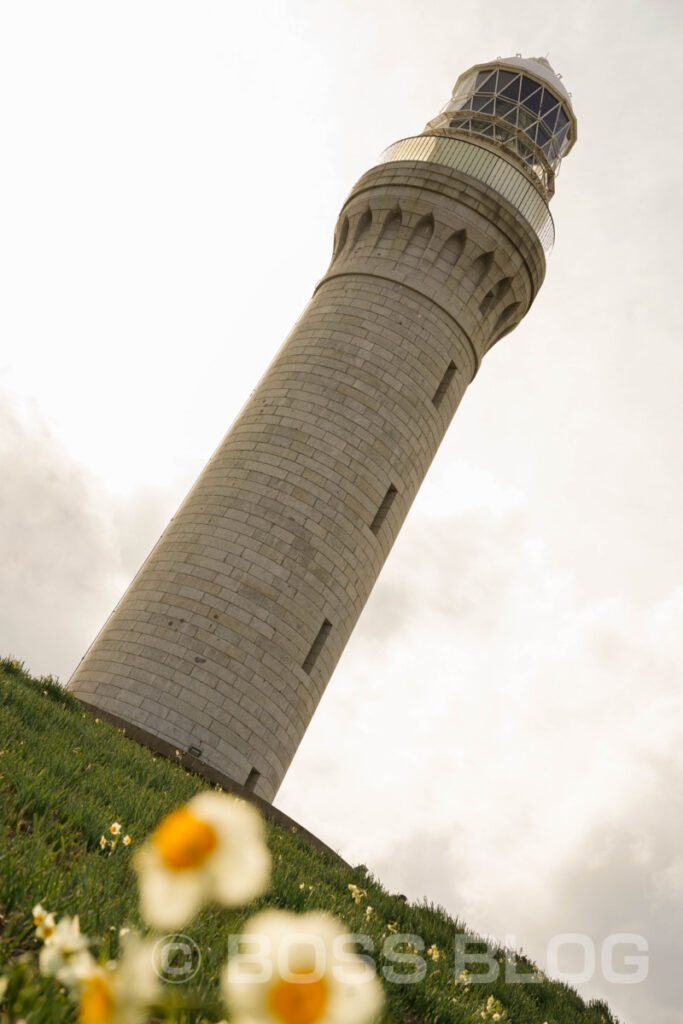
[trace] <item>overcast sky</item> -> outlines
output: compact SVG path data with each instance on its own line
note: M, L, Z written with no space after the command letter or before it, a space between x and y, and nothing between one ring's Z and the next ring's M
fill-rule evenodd
M650 944L650 977L639 985L608 984L599 968L581 992L606 998L628 1024L679 1023L683 950L683 692L679 679L682 615L679 440L682 381L680 60L683 12L680 2L442 2L438 0L272 0L259 2L7 2L0 7L0 206L0 651L65 681L256 383L326 269L337 211L354 183L391 141L418 133L443 104L462 70L500 55L547 56L573 95L579 140L562 167L552 205L558 239L541 293L522 325L488 355L451 428L275 802L354 862L365 862L391 889L438 902L483 933L513 940L544 966L551 936L579 931L599 948L615 932L641 933Z

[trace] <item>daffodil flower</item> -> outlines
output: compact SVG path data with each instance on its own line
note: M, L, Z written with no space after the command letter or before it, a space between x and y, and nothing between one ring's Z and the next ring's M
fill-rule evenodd
M148 1019L148 1008L158 999L160 992L159 980L154 967L153 944L141 941L137 935L131 934L126 937L120 962L111 962L104 967L93 963L90 971L81 978L78 995L78 1024L139 1024Z
M352 898L356 904L360 904L363 897L367 896L366 891L358 888L355 884L348 884L348 889Z
M260 949L263 963L255 964L253 952L247 952L244 964L239 954L229 960L222 977L222 986L232 1024L369 1024L381 1009L383 998L381 986L371 966L362 958L348 951L347 946L350 940L341 924L328 914L318 911L302 915L270 910L256 915L246 925L242 937L248 949L255 943Z
M78 916L61 918L41 949L39 956L39 965L41 973L46 976L53 976L62 984L71 989L77 988L81 979L93 968L94 961L88 949L88 938L81 934Z
M36 929L36 937L44 941L51 937L55 928L55 918L53 914L46 912L40 904L37 904L32 911L34 925Z
M228 906L236 906L249 901L264 891L269 880L271 860L266 843L263 819L253 806L230 795L206 790L193 798L184 806L173 811L163 819L135 856L133 862L138 875L141 915L148 924L160 929L183 927L203 904L213 900Z

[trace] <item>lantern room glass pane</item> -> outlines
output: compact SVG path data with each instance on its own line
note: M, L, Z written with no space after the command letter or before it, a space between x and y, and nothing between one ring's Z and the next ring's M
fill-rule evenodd
M529 111L523 106L518 107L518 117L517 122L520 127L525 130L531 126L537 120L536 115Z
M521 76L515 76L513 81L500 91L500 95L510 99L517 102L519 99L520 86Z
M522 99L522 101L525 107L537 115L540 113L540 107L542 96L542 91L539 87L537 91L527 97Z
M552 133L555 129L556 122L559 111L559 106L557 106L548 113L544 114L542 120L548 131Z
M535 81L526 77L522 77L520 98L523 103L525 100L540 88L539 84Z
M551 94L548 90L544 90L541 105L541 113L544 114L548 113L552 108L556 106L558 101L555 96Z
M514 105L508 100L498 97L496 98L495 105L495 112L497 116L502 117L514 109Z
M537 136L536 136L538 144L543 147L550 141L550 135L543 125L540 122L537 129Z
M518 72L499 70L498 77L498 92L502 91L507 86L518 76Z
M568 123L560 127L558 122L558 127L555 132L557 143L559 149L562 150L564 144L566 139L567 139L569 126Z
M476 87L477 92L482 91L486 85L485 91L494 93L496 85L496 74L495 70L488 69L479 72L477 76Z

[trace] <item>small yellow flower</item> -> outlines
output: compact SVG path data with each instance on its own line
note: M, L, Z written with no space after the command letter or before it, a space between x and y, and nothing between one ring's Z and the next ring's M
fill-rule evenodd
M131 835L124 835L122 842L124 846L128 846L131 844L132 840L130 836Z
M113 835L118 836L121 831L121 825L117 822L113 822L109 828L109 832Z
M387 929L390 933L394 934L398 934L398 930L396 922L392 922L394 923L387 923Z
M381 1008L383 999L381 986L373 970L364 959L348 952L348 938L342 925L330 915L318 911L302 915L270 910L258 914L247 923L242 936L246 946L247 962L243 966L239 953L229 960L222 977L223 993L230 1012L231 1024L345 1024L370 1024ZM252 943L257 944L263 958L258 975L253 972Z
M39 904L34 907L32 912L34 925L36 929L36 937L46 942L53 935L55 928L55 918L53 914L46 912L42 906Z
M369 920L373 915L374 911L372 906L368 905L366 908L365 913L365 917Z
M360 889L353 883L348 884L348 889L352 898L356 904L360 904L362 898L367 896L366 891Z
M184 926L204 903L214 900L228 906L236 906L247 902L265 890L270 874L271 858L266 844L263 818L253 806L230 795L206 790L192 798L186 805L173 811L162 820L149 838L134 856L133 863L138 875L141 915L147 923L158 928L172 928Z
M435 962L439 960L440 954L437 946L434 944L426 950L426 955L430 958Z

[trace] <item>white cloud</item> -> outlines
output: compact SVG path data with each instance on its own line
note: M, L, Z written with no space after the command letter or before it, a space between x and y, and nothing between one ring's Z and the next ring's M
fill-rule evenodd
M584 931L597 946L614 931L640 931L652 944L653 971L637 998L599 979L584 992L664 1014L672 993L653 963L683 955L680 937L669 936L673 949L661 943L663 912L633 900L633 886L648 885L653 899L678 893L680 862L673 840L679 818L652 810L683 788L683 760L677 753L683 728L683 707L675 666L682 653L683 608L678 590L644 611L620 597L582 602L569 574L558 575L545 561L543 548L530 531L530 510L520 494L511 498L489 478L471 502L454 500L457 513L433 515L432 499L468 484L473 475L458 463L440 466L425 487L422 508L416 505L281 790L278 803L299 819L318 822L321 834L352 861L363 860L393 889L440 902L481 932L499 936L514 932L520 945L540 957L554 932Z
M71 457L49 429L35 403L0 390L0 464L3 468L0 504L0 651L23 659L33 672L61 677L66 680L148 552L174 508L166 493L147 488L126 496L108 492L99 479Z

